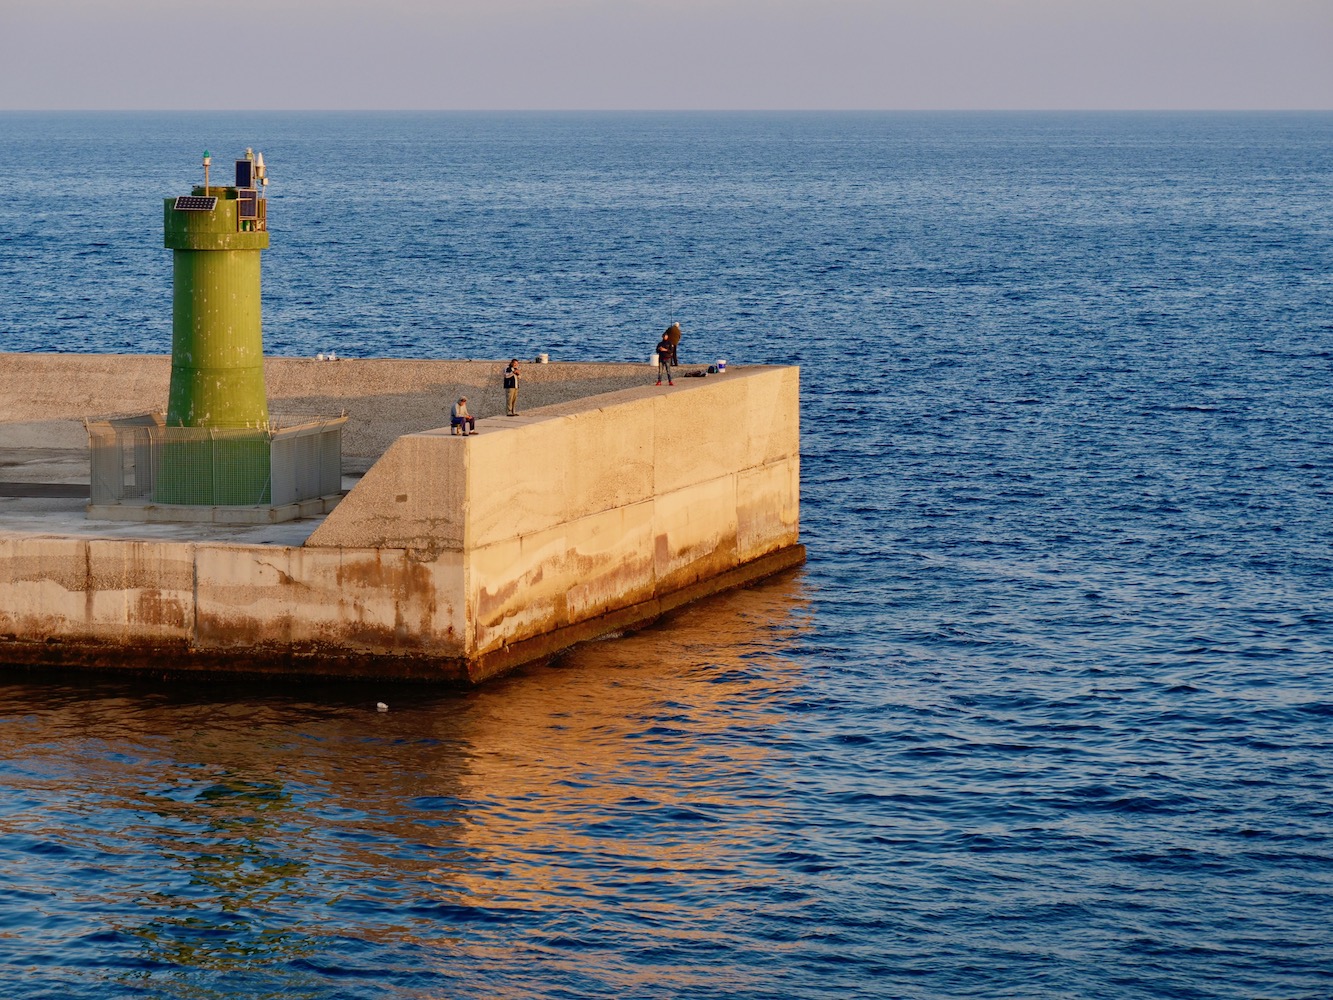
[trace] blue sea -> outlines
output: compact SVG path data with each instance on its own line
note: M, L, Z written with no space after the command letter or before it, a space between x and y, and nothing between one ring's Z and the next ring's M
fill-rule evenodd
M1333 113L621 114L0 114L0 351L170 352L171 259L161 243L161 200L202 181L202 150L213 152L215 180L247 146L263 152L272 179L264 276L266 347L282 355L646 360L667 323L682 322L682 361L798 364L802 372L802 568L469 692L0 674L0 991L6 998L911 998L1151 998L1309 1000L1333 995Z

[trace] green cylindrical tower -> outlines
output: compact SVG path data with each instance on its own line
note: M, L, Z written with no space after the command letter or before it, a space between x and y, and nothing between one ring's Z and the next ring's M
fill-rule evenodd
M195 188L191 196L164 199L164 246L173 250L173 336L171 381L166 418L168 426L236 428L267 426L268 416L262 353L260 254L269 246L264 199L259 199L252 174L249 187Z
M269 246L265 200L259 194L265 179L262 157L247 151L245 159L237 160L234 186L208 185L209 153L204 154L204 185L185 196L164 199L164 245L173 251L173 332L172 365L163 450L153 498L159 503L205 505L266 505L271 495L270 425L263 371L260 253Z

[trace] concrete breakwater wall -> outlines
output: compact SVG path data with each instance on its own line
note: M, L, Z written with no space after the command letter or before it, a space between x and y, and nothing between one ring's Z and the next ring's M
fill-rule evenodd
M68 508L48 526L29 510L21 528L8 527L0 507L0 660L16 663L171 670L195 669L476 681L600 634L639 624L696 597L765 576L803 561L799 532L799 374L795 368L750 367L658 388L644 365L574 366L543 407L534 380L524 382L520 417L484 419L501 405L497 362L390 362L394 365L470 364L481 394L453 379L428 402L413 398L403 411L435 414L459 391L482 417L476 437L453 436L438 416L417 427L376 417L356 368L376 362L300 362L325 383L322 398L346 398L348 412L367 414L360 444L369 468L331 513L273 534L144 525L73 523ZM115 396L94 392L97 378L83 370L95 406L69 391L39 404L18 405L12 382L0 398L0 453L6 446L6 429L71 419L79 408L102 413L147 408L167 377L165 368ZM526 366L557 385L560 366ZM22 365L0 354L0 371ZM410 398L412 386L397 383L395 394ZM101 378L115 380L115 364Z
M330 362L304 358L265 358L265 382L273 412L334 416L346 410L349 420L343 435L343 450L355 466L365 466L361 459L380 456L398 436L447 423L448 408L460 394L468 396L471 412L482 418L505 412L500 377L506 361L407 359L347 359ZM171 366L170 355L112 355L0 353L0 447L81 449L87 444L82 422L85 417L115 415L166 408ZM561 403L643 383L648 366L627 363L559 362L547 365L523 364L523 403L529 409Z

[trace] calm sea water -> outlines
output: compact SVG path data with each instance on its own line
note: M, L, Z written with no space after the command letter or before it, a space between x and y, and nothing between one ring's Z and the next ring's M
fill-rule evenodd
M173 685L8 674L0 685L0 977L5 997L358 998L528 997L1313 998L1333 995L1333 413L1333 115L844 115L0 114L0 350L168 352L171 256L161 248L161 197L188 191L204 148L221 164L253 145L270 164L273 247L265 257L265 333L271 354L645 359L668 321L681 320L685 361L796 362L803 368L803 570L687 609L645 632L590 645L475 692Z

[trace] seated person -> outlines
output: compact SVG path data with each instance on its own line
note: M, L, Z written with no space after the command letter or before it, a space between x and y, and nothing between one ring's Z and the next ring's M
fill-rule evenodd
M461 427L463 435L476 434L475 425L475 419L469 414L466 397L460 397L451 409L451 432Z

